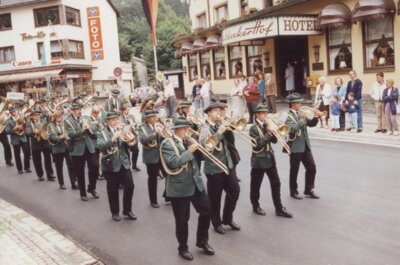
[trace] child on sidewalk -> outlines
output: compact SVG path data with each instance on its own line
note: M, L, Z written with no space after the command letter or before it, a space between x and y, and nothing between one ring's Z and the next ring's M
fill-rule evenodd
M339 132L340 130L339 118L340 116L341 107L338 96L333 96L332 99L331 109L332 121L332 127L331 131L334 132Z
M348 95L348 100L345 101L346 106L347 104L350 121L351 127L346 130L353 132L357 132L358 126L358 120L357 122L358 116L358 110L359 108L358 101L354 99L355 95L352 91Z

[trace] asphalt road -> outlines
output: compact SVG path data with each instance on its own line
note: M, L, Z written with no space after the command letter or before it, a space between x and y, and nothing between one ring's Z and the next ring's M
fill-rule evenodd
M294 213L294 220L275 217L267 178L263 181L261 206L267 211L267 215L263 217L253 214L249 200L249 165L250 147L238 138L237 143L242 155L242 161L238 167L238 174L242 180L241 185L241 193L234 219L243 227L239 232L229 230L225 235L218 235L210 228L210 245L216 249L216 256L207 256L195 247L195 235L197 220L193 207L191 213L189 246L195 258L191 264L222 264L237 265L247 264L256 265L260 264L349 265L398 265L400 258L400 152L396 149L346 143L313 141L313 150L317 166L316 190L322 199L318 200L306 199L299 201L290 198L288 190L288 157L279 151L275 152L282 184L282 200L287 209ZM5 167L2 149L0 147L0 196L34 215L77 242L109 265L152 264L176 265L188 263L178 256L174 228L174 221L171 207L162 203L160 209L153 209L148 204L146 172L134 173L135 189L133 204L138 220L115 222L111 220L104 181L98 183L99 200L90 199L89 202L81 202L77 191L68 190L60 191L56 182L39 182L34 173L21 175L16 174L16 169ZM301 168L299 180L300 191L304 186L304 172ZM164 181L159 180L159 199L163 190Z

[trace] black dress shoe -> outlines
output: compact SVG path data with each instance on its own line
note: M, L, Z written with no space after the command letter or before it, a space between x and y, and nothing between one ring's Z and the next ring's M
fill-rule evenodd
M223 222L223 224L231 227L233 229L231 230L239 231L241 229L240 225L237 224L233 221L229 221L231 222Z
M193 255L187 250L185 251L180 251L179 254L183 259L188 260L193 260Z
M262 208L258 207L254 207L253 210L253 212L257 214L258 215L265 216L266 214L266 213Z
M78 190L79 188L76 184L72 184L71 186L72 190Z
M129 213L123 213L123 215L127 217L127 219L133 220L137 220L137 217L131 212L127 212Z
M60 185L60 189L62 190L66 190L66 186L63 184L64 185Z
M379 133L383 131L381 129L377 129L376 128L375 133Z
M6 163L7 166L11 166L15 165L11 162Z
M159 208L160 207L158 203L151 203L151 206L154 208Z
M290 196L295 199L300 200L304 199L303 198L301 195L300 196L298 192L294 193L290 193L292 194Z
M282 217L288 218L292 218L293 216L293 214L292 214L288 211L287 210L285 207L280 208L282 209L276 211L276 215Z
M306 191L303 193L309 197L307 198L317 199L321 198L314 192L316 191L311 190L313 191Z
M102 175L101 175L97 177L97 180L101 181L105 179Z
M96 190L91 190L93 191L87 191L92 194L92 196L96 199L100 198L99 197L98 192L97 194Z
M345 128L343 127L339 129L341 130L339 131L345 131Z
M200 242L202 243L198 243L195 245L199 248L203 249L205 253L205 254L210 255L210 256L215 254L215 252L213 248L206 242Z
M50 176L46 179L49 181L55 181L56 178L54 176Z
M219 233L220 234L225 234L225 230L222 225L218 225L220 226L214 227L215 232Z
M84 201L88 201L88 197L86 196L81 196L81 200Z
M133 167L132 169L138 172L142 171L141 170L141 169L137 167Z
M351 131L353 129L351 127L346 129L347 131Z
M113 220L116 221L121 221L121 216L118 214L113 214L112 217Z
M18 171L18 174L23 174L23 171Z
M387 133L387 129L383 129L382 132L383 133Z
M357 128L357 133L361 133L362 131L362 129L360 127L358 130Z
M44 181L45 179L42 177L38 177L39 182L40 181Z
M26 169L25 171L26 173L30 173L33 172L29 169Z

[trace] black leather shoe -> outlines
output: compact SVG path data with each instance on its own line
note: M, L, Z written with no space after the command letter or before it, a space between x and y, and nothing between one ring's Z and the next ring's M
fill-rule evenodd
M43 181L46 180L42 177L38 177L39 181Z
M123 213L123 215L127 217L127 219L133 220L137 220L137 217L131 212L127 212L129 213Z
M105 179L102 175L101 175L97 177L97 180L101 181Z
M29 169L26 169L25 171L26 173L30 173L33 172Z
M52 176L50 176L46 179L49 181L55 181L56 177Z
M18 174L23 174L23 171L18 171Z
M362 131L362 129L360 127L358 130L357 128L357 133L361 133Z
M345 128L343 127L339 129L341 130L339 131L345 131Z
M301 195L300 196L298 192L294 193L290 193L292 194L290 196L295 199L300 200L304 199L303 198Z
M112 217L113 220L116 221L121 221L121 216L118 214L113 214Z
M151 206L154 208L159 208L160 207L158 203L151 203Z
M263 209L259 207L255 207L254 209L253 207L253 212L257 214L258 215L265 216L266 214L266 213Z
M288 211L287 210L285 207L280 208L282 209L276 211L276 215L282 217L288 218L292 218L293 216L293 214L292 214Z
M11 162L6 163L7 166L11 166L15 165Z
M219 233L220 234L225 234L225 230L222 225L218 225L220 226L214 227L215 232Z
M97 194L96 190L91 190L93 191L87 191L92 194L92 196L96 199L100 198L99 197L98 192Z
M62 190L66 190L66 186L64 185L60 185L60 189Z
M88 197L86 196L81 196L81 200L84 201L88 201Z
M180 251L179 254L183 259L188 260L193 260L193 255L187 250L185 251Z
M79 189L77 185L76 184L72 184L71 186L72 190L78 190Z
M239 231L241 229L240 225L237 224L233 221L229 221L231 222L223 222L223 224L231 227L233 229L231 230Z
M382 130L381 129L377 129L373 132L378 133L382 132Z
M313 191L304 192L304 195L306 195L309 197L307 198L318 199L321 198L314 192L316 191L311 190Z
M205 253L205 254L210 255L210 256L215 254L215 252L213 248L206 242L201 242L203 243L198 243L195 245L199 248L203 249Z
M138 172L142 171L141 170L141 169L137 167L133 167L132 169Z
M387 129L383 129L382 132L383 133L387 133Z

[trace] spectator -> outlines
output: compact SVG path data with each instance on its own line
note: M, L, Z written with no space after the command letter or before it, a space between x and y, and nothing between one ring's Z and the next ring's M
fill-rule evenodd
M245 102L243 96L243 91L240 86L240 81L235 79L233 88L231 89L232 105L232 115L231 115L233 119L236 119L244 114L245 110Z
M357 123L358 127L357 132L362 132L362 126L363 128L362 119L362 81L357 77L357 73L354 69L349 72L350 79L352 79L348 82L346 94L346 99L348 99L348 96L350 92L354 93L354 99L358 102L358 106Z
M342 78L338 77L336 77L334 82L335 84L335 88L332 89L332 96L337 96L340 104L341 106L340 115L339 117L340 131L344 131L345 129L345 113L346 113L343 102L345 101L347 87L343 85L343 81Z
M394 82L391 78L386 81L386 87L383 92L383 97L382 97L384 104L384 113L386 117L388 128L387 135L392 135L397 136L399 135L399 131L397 122L396 117L397 111L397 107L399 95L398 88L394 87Z
M332 117L332 127L331 131L334 132L339 132L340 130L340 122L339 122L341 111L341 105L338 96L333 96L332 99L331 109Z
M267 73L265 76L266 80L265 81L265 89L264 93L265 97L265 102L268 107L272 110L272 113L276 113L276 103L277 91L277 87L275 82L272 78L272 77L271 73Z
M385 133L387 132L386 125L386 118L384 114L384 109L383 107L384 105L382 97L383 97L383 92L386 87L386 85L384 79L384 73L380 72L376 74L376 79L377 81L373 83L371 96L374 100L375 102L375 106L377 122L377 128L374 133L378 133L380 132Z
M210 75L207 75L205 79L205 83L209 88L209 97L212 98L213 96L212 84L211 82Z
M242 91L243 91L243 90L247 84L246 76L243 74L242 74L239 81L239 86Z
M203 102L203 106L206 107L210 104L210 92L209 83L204 79L200 79L201 88L200 91L200 95Z
M166 106L168 110L168 117L172 117L174 115L175 111L176 100L175 91L173 84L169 81L171 80L166 80L165 82L164 95L165 99L166 97Z
M257 71L258 78L259 80L258 84L259 94L259 102L262 104L264 104L264 100L265 84L265 76L263 72L259 71Z
M288 62L287 65L287 67L285 71L285 75L284 77L286 81L286 91L287 91L289 95L295 91L295 87L294 72L294 68L291 63L292 62Z
M249 119L248 123L250 124L253 123L254 119L254 115L256 107L259 101L259 99L258 80L256 76L253 76L249 77L249 82L245 88L244 87L243 94L244 94L249 114Z
M319 83L316 89L315 104L315 106L319 111L327 113L326 117L320 117L321 127L322 128L328 128L329 112L330 112L329 108L331 95L332 94L332 90L325 77L321 77L318 79Z
M348 109L351 127L347 129L349 130L348 131L354 132L358 132L358 127L359 129L358 122L358 115L359 103L355 98L355 94L354 92L350 92L348 95L348 98L345 103L347 105Z
M193 100L195 104L195 114L202 116L203 116L203 102L201 98L200 92L201 88L201 85L198 79L197 81L197 78L195 84L192 89L192 94Z

